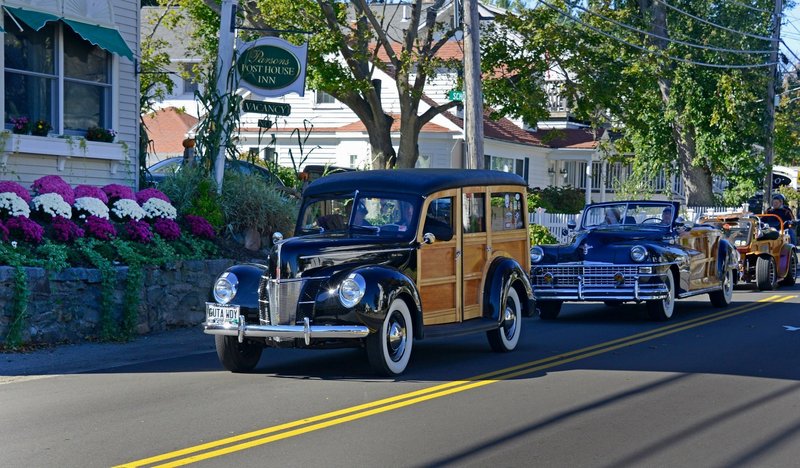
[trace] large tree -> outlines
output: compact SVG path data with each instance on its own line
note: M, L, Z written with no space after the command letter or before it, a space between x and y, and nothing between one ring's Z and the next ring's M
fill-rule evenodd
M624 129L624 137L617 145L618 149L635 153L635 167L651 175L660 169L682 173L689 204L713 205L712 176L723 175L740 194L756 189L763 170L763 159L754 149L763 146L766 134L763 97L766 92L768 67L738 68L766 63L769 55L761 52L735 53L730 51L768 51L770 42L754 37L770 35L771 16L732 2L708 0L636 0L573 2L549 0L536 8L503 19L500 25L524 39L526 51L535 50L538 57L522 63L537 63L544 56L548 67L568 71L564 90L578 116L598 126L612 126ZM518 106L524 95L492 93L488 97L499 104L505 103L504 111L524 116L526 109ZM770 1L750 1L753 7L769 10ZM514 63L501 56L487 56L487 60ZM710 23L725 25L730 30L724 30ZM521 77L529 71L521 67ZM715 68L704 64L723 65ZM735 29L750 35L737 34Z
M421 105L424 86L442 70L452 70L460 66L457 61L440 58L437 54L443 45L454 37L455 29L449 22L443 22L437 15L447 0L428 2L416 0L408 4L409 18L402 30L388 26L402 10L395 5L382 5L364 0L348 2L313 0L243 0L238 12L246 27L266 30L248 35L275 35L268 30L281 30L280 36L296 44L308 40L309 49L307 81L309 87L326 92L349 107L366 126L373 155L373 167L414 167L418 157L418 139L421 128L438 114L458 105L456 101L431 106L422 113ZM198 48L208 58L207 63L213 63L217 48L220 0L170 0L181 7L184 14L194 25ZM395 118L385 110L381 95L381 82L375 79L376 67L394 78L399 96L400 116L400 135L399 150L395 152L391 138L391 128ZM286 32L300 30L310 34Z

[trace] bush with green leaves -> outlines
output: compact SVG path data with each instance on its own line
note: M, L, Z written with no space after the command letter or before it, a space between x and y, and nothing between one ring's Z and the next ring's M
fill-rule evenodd
M536 187L528 190L528 208L531 212L540 207L552 213L578 213L585 207L585 195L583 191L570 186L562 187L549 186L542 189Z
M293 231L299 207L297 199L290 198L257 176L230 172L225 174L220 202L226 225L231 232L244 232L250 229L254 229L264 236L279 231L288 237Z
M558 240L552 235L547 227L540 225L531 223L528 227L531 242L531 246L538 245L553 244L557 244Z

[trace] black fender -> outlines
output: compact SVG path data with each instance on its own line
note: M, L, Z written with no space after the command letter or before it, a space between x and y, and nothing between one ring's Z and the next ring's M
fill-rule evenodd
M339 321L343 323L362 323L374 331L380 329L388 311L389 306L396 297L402 296L407 299L413 322L414 338L423 339L422 316L422 310L420 296L414 281L398 269L389 266L373 265L341 271L331 277L328 283L327 291L321 291L316 300L315 309L317 314L336 311ZM352 274L359 274L365 279L365 294L356 306L346 310L339 301L338 288L342 281ZM336 293L330 294L334 289Z
M253 320L258 321L259 303L259 287L262 276L268 271L268 266L254 263L244 263L231 266L224 271L220 276L225 273L233 273L238 278L237 290L235 295L229 304L239 306L249 322ZM209 291L209 302L216 302L213 293L214 284L212 284ZM218 280L215 278L214 283Z
M536 312L529 276L515 259L504 257L500 257L492 261L487 273L483 297L483 316L494 320L501 324L502 318L500 307L504 303L508 293L508 288L512 283L517 282L522 283L527 300L520 298L524 309L523 316L530 317Z
M717 276L721 282L724 278L725 273L727 269L733 268L736 263L733 253L735 250L733 246L725 239L720 239L717 254Z

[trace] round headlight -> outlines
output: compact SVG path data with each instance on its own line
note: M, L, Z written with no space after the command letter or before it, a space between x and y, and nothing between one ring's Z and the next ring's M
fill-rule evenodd
M645 260L647 253L647 251L645 247L638 245L631 248L630 255L631 259L635 262L641 262Z
M224 272L217 280L214 285L213 291L213 295L216 301L223 304L226 304L231 301L236 294L238 285L238 279L235 274L228 272Z
M531 249L530 254L532 263L537 263L541 261L544 257L544 253L542 248L538 246L535 246Z
M349 308L354 307L363 298L366 287L366 283L363 277L357 273L352 273L339 285L339 298L340 302L344 307Z

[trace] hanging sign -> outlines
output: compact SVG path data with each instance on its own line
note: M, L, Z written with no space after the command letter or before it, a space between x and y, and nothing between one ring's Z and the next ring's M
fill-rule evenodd
M307 54L307 42L300 46L296 46L282 39L274 37L264 37L255 41L246 43L240 43L237 48L239 53L235 68L239 78L239 86L258 95L266 97L273 97L282 96L291 92L295 92L304 97Z
M291 106L288 104L263 101L245 100L242 103L242 109L244 112L265 114L268 115L289 116L291 112Z

